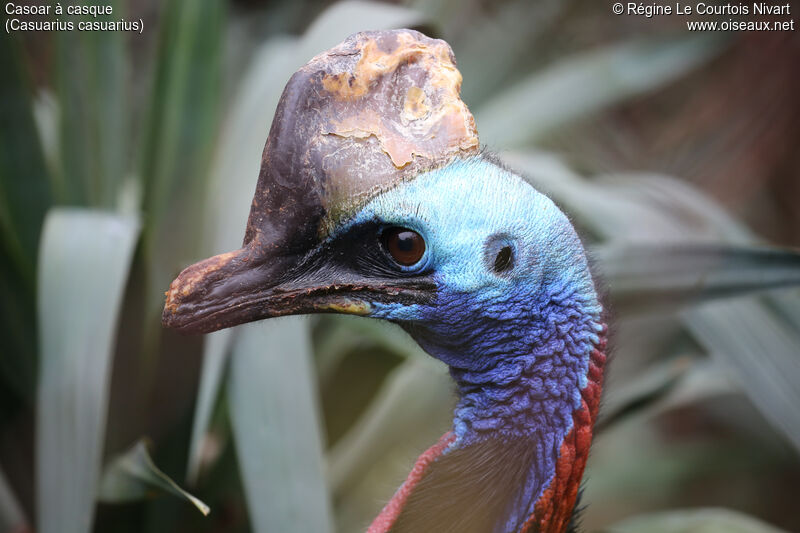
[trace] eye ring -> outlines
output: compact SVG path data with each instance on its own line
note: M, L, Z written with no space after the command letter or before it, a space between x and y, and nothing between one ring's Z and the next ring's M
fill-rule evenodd
M382 231L380 237L381 243L386 254L396 263L400 266L406 268L419 264L424 256L426 249L426 245L422 236L414 230L408 228L397 226L393 226Z

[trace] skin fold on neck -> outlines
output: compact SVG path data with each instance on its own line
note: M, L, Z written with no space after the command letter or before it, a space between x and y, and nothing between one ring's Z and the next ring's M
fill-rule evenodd
M551 485L563 492L570 487L558 487L553 484L557 468L582 471L588 449L575 450L574 442L562 451L565 442L573 440L574 433L591 432L601 387L602 361L596 355L603 351L605 328L600 320L595 294L580 294L575 284L557 283L543 289L538 297L521 294L501 302L479 302L465 296L439 301L438 306L461 307L461 312L446 309L442 314L456 316L470 313L470 306L486 315L486 305L495 305L508 311L503 313L492 313L493 320L484 320L480 326L462 321L450 323L452 344L429 345L425 335L417 333L418 341L433 355L442 359L454 360L453 355L440 352L458 350L462 359L485 361L483 365L466 368L450 365L450 372L457 386L459 399L454 415L453 428L455 438L444 454L490 442L489 451L496 456L495 462L514 463L514 470L497 469L505 479L496 479L495 484L510 483L516 486L505 511L506 518L495 526L497 532L517 531L535 512L537 505ZM577 485L580 479L578 474L571 483Z
M371 316L399 323L429 354L449 365L459 396L447 445L414 486L391 531L563 532L572 513L591 438L601 388L605 329L601 319L601 309L582 244L569 220L553 202L516 175L488 160L475 158L455 162L381 194L364 207L348 226L373 223L409 228L423 237L427 248L420 267L438 289L431 302L409 305L371 303ZM499 249L509 248L513 267L503 270L493 268Z

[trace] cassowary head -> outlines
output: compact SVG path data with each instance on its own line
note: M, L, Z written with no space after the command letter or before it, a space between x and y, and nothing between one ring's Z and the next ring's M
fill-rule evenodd
M430 354L447 364L460 392L452 430L419 459L417 467L371 527L371 531L564 531L570 520L590 442L602 381L604 334L600 308L582 246L569 220L548 198L488 156L480 153L473 118L459 97L461 78L448 45L409 30L361 33L311 60L291 78L281 99L267 143L243 247L187 267L170 287L163 317L165 325L189 332L208 332L246 322L290 314L332 312L381 318L401 325Z

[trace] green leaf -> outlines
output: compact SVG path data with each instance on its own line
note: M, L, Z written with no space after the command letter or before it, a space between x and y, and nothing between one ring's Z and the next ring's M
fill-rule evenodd
M592 254L598 261L603 278L609 287L614 310L619 315L669 309L695 304L708 300L736 296L756 291L800 285L800 253L791 250L759 246L711 244L631 244L615 243L594 249Z
M60 200L65 203L107 208L113 208L118 188L128 169L129 147L128 137L130 110L128 89L130 85L128 59L124 45L125 33L118 31L70 31L56 33L56 81L59 110L61 174L58 190ZM125 17L120 1L111 3L115 16Z
M701 509L678 510L648 514L630 518L604 529L605 533L781 533L781 530L755 518L733 510L718 508L699 508Z
M741 395L742 390L731 378L732 373L729 367L713 359L695 360L692 366L670 392L651 407L654 413L660 413L688 406L714 397Z
M408 358L418 357L425 358L429 357L405 331L395 325L380 320L366 319L358 317L339 315L332 315L325 318L343 326L349 331L356 334L364 339L401 357Z
M710 199L689 185L661 176L635 175L618 175L592 181L585 180L565 166L558 158L544 153L511 154L512 163L529 174L532 183L549 193L571 214L602 238L612 242L662 243L666 250L698 248L698 243L713 243L720 250L725 250L730 264L711 265L708 258L696 257L694 267L684 265L682 273L667 260L650 282L645 282L643 272L630 277L643 290L670 284L675 288L692 280L692 268L710 268L698 282L698 288L707 283L708 295L794 284L796 269L796 254L788 251L775 252L753 243L756 237ZM758 300L720 301L688 309L681 314L684 325L723 368L728 368L739 377L739 385L766 419L800 449L800 421L796 407L800 402L800 390L790 377L800 375L800 303L797 292L785 294L770 294ZM633 273L648 266L623 258L606 260L617 263L616 271ZM647 293L635 297L635 290L628 290L628 299L646 300Z
M257 54L252 66L236 93L231 110L227 114L228 119L224 126L209 178L204 242L201 248L204 255L211 255L238 248L244 234L255 182L259 173L260 155L264 142L265 124L270 124L282 87L276 80L283 75L281 66L291 54L293 39L272 40ZM234 330L226 330L207 335L204 341L200 386L198 391L189 448L187 471L187 482L192 485L196 484L201 468L202 448L227 365L227 361Z
M410 358L414 357L425 358L429 357L409 335L395 325L382 321L344 315L330 314L318 317L318 324L323 323L323 332L316 341L315 347L317 371L320 383L324 388L335 374L337 369L347 356L355 351L382 349L402 358Z
M712 201L687 184L663 177L622 175L591 182L582 179L554 158L537 154L526 154L513 159L530 174L533 182L540 183L576 215L600 235L611 241L661 242L666 252L704 248L698 242L716 242L707 256L696 255L689 264L677 269L666 258L649 282L644 282L645 274L631 276L640 283L639 289L670 285L677 289L682 284L690 290L692 277L698 280L697 289L706 287L705 297L795 284L797 253L771 250L751 244L754 236ZM800 450L800 437L797 413L789 407L800 404L800 389L793 387L787 376L798 375L799 334L800 306L796 296L771 295L765 299L738 302L719 302L697 309L690 309L683 314L683 323L724 368L731 368L740 378L738 383L768 421L783 432ZM626 270L630 273L657 265L652 260L649 265L635 262L642 258L615 258L617 273ZM714 247L721 253L726 262L713 266ZM626 297L642 301L654 295L645 293L638 297L632 289ZM685 253L677 253L675 262L683 255L683 262L689 258ZM698 278L694 269L708 269ZM739 310L736 318L731 316L733 308ZM622 246L615 249L619 252L627 248ZM720 242L738 243L730 246Z
M668 395L676 387L687 372L691 369L693 362L690 357L682 357L672 360L653 365L647 369L645 373L630 382L608 389L600 416L595 428L598 433L605 430L619 421L634 413L638 412L651 406Z
M30 528L20 505L2 469L0 469L0 531L14 532L28 531Z
M563 16L570 3L557 0L549 0L533 3L527 0L511 0L496 4L487 10L477 2L441 2L439 6L429 0L417 0L411 5L432 17L455 52L459 70L463 76L462 97L470 108L484 102L526 76L553 52L541 44L560 23L558 17ZM464 16L472 10L480 12L482 16Z
M432 445L436 438L448 430L453 406L452 382L445 366L426 356L410 358L391 373L383 387L359 421L339 440L328 456L331 484L335 495L345 491L371 467L400 442L409 441L409 435L425 435L431 429L438 434L425 444ZM416 441L411 447L421 444ZM436 427L430 428L432 422Z
M337 319L344 317L337 315L322 315L317 324L323 323L324 331L314 341L315 361L320 387L323 388L335 379L336 371L344 361L348 354L360 349L369 349L373 347L360 335L356 334L353 330L351 321Z
M712 360L682 356L666 361L658 362L647 367L642 374L623 382L613 381L615 374L611 374L612 381L606 389L603 406L600 412L600 417L595 427L596 433L614 430L616 426L633 416L657 414L696 403L706 399L725 395L740 394L741 389L728 378L727 368Z
M547 153L529 151L505 153L504 158L512 167L519 171L539 190L548 195L584 228L602 240L644 243L672 243L703 242L748 244L754 240L752 233L738 223L717 204L689 184L666 176L643 174L618 174L587 179L571 169L557 156Z
M255 184L260 168L261 156L273 115L286 83L294 72L318 53L335 45L349 35L358 31L368 29L376 30L415 25L422 21L421 15L403 7L369 2L349 1L334 4L320 15L301 38L282 37L269 40L260 46L253 55L253 59L231 101L217 151L212 164L209 188L205 245L203 250L209 253L218 253L240 247Z
M720 39L706 36L689 36L665 41L632 42L616 45L565 59L515 84L480 107L475 115L482 142L498 147L515 147L537 141L554 129L636 95L661 87L702 64L715 55L720 49Z
M743 390L766 418L788 438L800 453L800 388L797 383L797 378L800 374L800 331L782 317L760 302L752 299L743 299L734 301L714 302L685 312L685 324L698 340L719 363L731 368Z
M435 442L452 427L452 412L455 400L452 381L445 365L426 355L410 357L387 376L382 387L359 419L328 453L329 476L336 503L337 529L341 531L355 531L361 529L372 520L399 485L404 481L416 457Z
M296 65L295 69L308 61L317 54L334 46L350 35L360 31L405 28L417 26L425 22L426 18L417 11L402 6L383 3L358 0L350 0L337 3L323 11L307 29L297 50L297 58L301 62Z
M336 44L350 34L361 30L391 28L417 25L422 19L419 14L403 7L367 2L352 1L335 4L320 15L301 38L277 38L266 42L255 52L253 61L237 90L224 125L218 150L213 160L209 184L204 252L212 254L238 248L245 228L254 185L258 175L266 133L283 89L294 71L320 52ZM224 344L229 342L212 336L206 341L201 382L190 446L189 479L193 482L198 472L201 442L208 426L210 408L217 397L224 367Z
M208 187L207 206L202 250L206 254L215 254L240 248L261 163L261 155L277 103L285 85L295 68L296 39L286 38L269 40L255 52L253 60L231 101L211 166Z
M0 120L2 127L0 143L0 335L3 339L3 355L0 359L0 387L13 394L24 403L31 404L36 379L37 345L35 326L35 271L40 233L45 213L51 202L49 179L33 118L30 93L31 89L23 64L24 57L19 37L6 36L0 40Z
M135 217L82 209L54 209L46 218L39 256L38 291L37 303L41 353L40 376L37 394L36 456L37 532L79 533L90 531L101 461L107 411L109 376L118 316L140 223Z
M619 198L617 221L627 227L617 227L615 233L609 234L609 238L656 242L672 241L689 242L707 242L745 244L754 244L757 240L755 235L723 209L718 203L687 181L657 174L639 173L620 173L600 176L594 179L598 189L605 191L604 195ZM646 224L638 226L640 216L645 216ZM613 216L612 208L604 210L607 216Z
M233 331L228 329L212 333L206 337L204 344L203 361L198 392L197 396L189 448L189 454L187 470L187 482L191 485L195 485L198 479L202 465L203 447L213 411L219 395L220 384L226 371L229 352Z
M44 158L33 118L30 90L21 61L22 53L15 38L4 38L0 44L0 66L4 75L0 79L0 119L3 125L2 141L0 145L0 233L3 261L8 261L20 275L28 277L23 279L27 288L32 289L35 282L33 275L40 232L45 213L51 201L48 179Z
M314 379L311 363L311 351L307 319L287 318L237 327L227 391L234 438L253 530L258 533L277 531L330 531L332 527L330 510L323 471L322 446L319 419L315 403Z
M148 451L148 443L144 440L139 440L127 451L117 456L106 467L99 485L98 500L108 503L119 503L142 499L154 490L172 494L189 501L204 515L209 515L210 508L203 502L183 489L155 465Z
M46 88L38 91L33 101L33 116L41 145L41 149L45 164L50 175L52 185L57 185L53 176L61 176L60 137L59 129L60 123L60 107L55 94L51 89Z
M207 178L220 116L221 63L225 8L222 0L177 0L164 5L156 57L156 69L148 115L144 127L138 174L144 178L144 208L147 214L147 226L144 238L146 255L149 266L149 284L147 310L153 323L160 314L164 291L175 275L190 261L199 257L202 234L203 207L207 190ZM151 338L148 343L155 344Z

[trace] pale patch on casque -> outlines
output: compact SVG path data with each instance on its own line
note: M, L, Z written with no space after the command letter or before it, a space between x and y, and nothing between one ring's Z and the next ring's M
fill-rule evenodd
M402 117L404 121L418 120L424 117L431 111L426 102L426 96L424 91L418 87L413 86L407 90L404 106L404 109Z
M398 120L392 119L393 113L388 109L361 108L330 121L332 127L324 133L347 138L363 139L374 135L396 168L401 168L410 163L415 155L431 159L441 158L443 154L472 150L478 147L478 139L473 117L459 96L462 78L452 59L449 46L442 41L422 42L409 33L397 33L398 46L389 52L384 51L374 39L367 39L361 48L361 56L353 71L325 75L322 80L323 87L342 101L354 101L366 97L375 89L376 83L410 63L414 63L429 74L422 86L413 85L405 90L403 110ZM391 98L384 105L391 105Z

